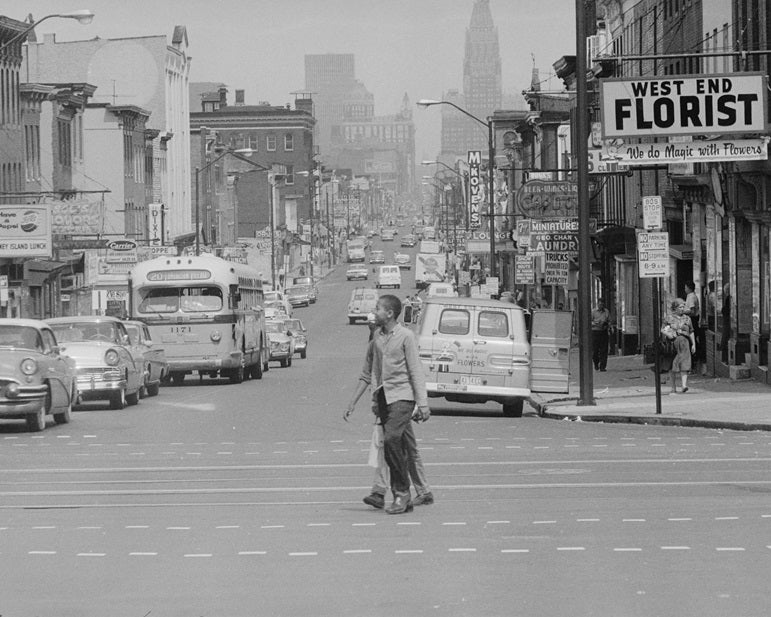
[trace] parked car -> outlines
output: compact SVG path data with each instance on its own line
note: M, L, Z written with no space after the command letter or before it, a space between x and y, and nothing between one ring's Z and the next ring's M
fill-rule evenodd
M319 292L317 284L317 280L313 277L309 276L303 276L301 277L294 277L292 281L292 285L306 285L310 286L311 290L311 303L315 303L319 296Z
M368 269L366 265L362 264L354 264L349 266L346 272L346 276L347 280L368 280Z
M274 290L264 291L264 306L271 306L271 303L277 303L284 307L284 310L288 316L292 316L292 307L291 305L282 292Z
M278 361L282 367L287 367L291 366L294 353L294 339L289 334L284 320L271 319L266 321L266 330L270 345L269 361Z
M129 335L130 343L135 352L133 357L143 357L144 380L143 387L140 393L141 396L155 396L159 394L160 385L168 375L169 371L164 349L161 348L152 340L148 326L144 322L130 320L123 322Z
M311 302L311 287L307 285L294 285L288 288L287 287L285 294L287 299L292 307L303 306L309 306Z
M294 352L299 353L301 358L305 359L307 355L307 345L308 347L307 331L300 319L291 318L284 321L284 323L294 339Z
M124 323L115 317L99 316L56 317L47 321L59 342L60 351L75 360L77 385L81 401L109 399L111 409L123 409L127 403L131 405L137 404L143 384L143 357L136 350L132 353L129 336Z
M0 319L0 418L24 419L28 430L37 432L45 428L47 415L52 413L55 423L70 423L72 408L77 399L78 393L75 378L75 361L61 353L54 333L45 322L31 319L5 319Z
M407 234L402 237L399 244L403 247L414 247L416 244L416 237L411 234Z
M384 251L380 250L374 250L370 252L369 264L381 264L385 262L385 256Z
M369 288L358 287L352 291L348 307L348 314L349 324L354 324L358 321L362 321L366 322L368 313L375 313L376 304L379 298L379 294L376 290Z
M411 269L411 262L410 255L403 253L395 252L393 261L395 265L397 265L400 269L409 270Z

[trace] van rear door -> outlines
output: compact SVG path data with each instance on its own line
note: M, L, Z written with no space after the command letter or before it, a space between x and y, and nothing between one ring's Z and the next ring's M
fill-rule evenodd
M482 385L499 388L527 388L529 379L529 354L522 312L508 307L495 308L486 306L477 308L473 339L473 356L471 364L471 385Z

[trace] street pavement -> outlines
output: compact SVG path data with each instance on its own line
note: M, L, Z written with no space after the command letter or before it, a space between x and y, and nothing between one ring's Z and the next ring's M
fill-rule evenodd
M771 387L753 380L734 380L710 376L690 375L688 379L688 392L682 394L678 378L678 393L672 396L668 373L661 376L661 413L656 415L655 376L650 365L645 364L641 355L608 357L607 372L593 371L595 405L580 405L580 375L577 349L572 351L571 358L571 374L569 380L569 392L565 394L533 393L529 402L539 415L546 418L582 421L669 425L742 430L756 430L771 431Z

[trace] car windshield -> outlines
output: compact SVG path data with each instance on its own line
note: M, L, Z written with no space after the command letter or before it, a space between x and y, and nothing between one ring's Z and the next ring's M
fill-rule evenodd
M280 301L281 297L280 298L280 293L276 291L268 291L264 293L264 300L266 301L270 301L274 302L276 301Z
M221 310L223 306L222 290L215 286L193 286L180 288L150 288L142 291L143 297L138 307L139 313L173 313L178 311L187 312L208 312Z
M118 344L122 343L117 325L110 322L90 322L72 322L51 324L52 329L60 342L72 342L95 341L108 342Z
M285 328L283 322L266 322L266 331L269 333L285 333Z
M33 350L41 352L43 351L42 341L39 332L34 328L25 326L9 325L0 326L0 347L9 347L21 349Z
M132 344L137 344L140 339L140 334L139 327L135 325L131 324L124 324L125 327L129 335L130 340Z
M294 331L302 331L303 329L302 325L300 320L291 319L284 322L287 328Z
M290 287L287 291L288 294L297 295L304 294L308 293L309 289L307 286L301 285L297 285L299 286Z

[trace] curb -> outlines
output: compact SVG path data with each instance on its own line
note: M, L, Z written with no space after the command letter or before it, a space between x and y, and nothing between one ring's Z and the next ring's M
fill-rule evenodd
M713 420L701 420L689 418L680 418L669 416L640 416L583 414L573 413L559 413L547 411L547 403L542 403L529 398L528 403L537 411L538 416L548 419L581 422L612 423L684 427L718 429L744 431L771 431L771 425L760 423L750 423ZM578 400L569 398L560 401Z

